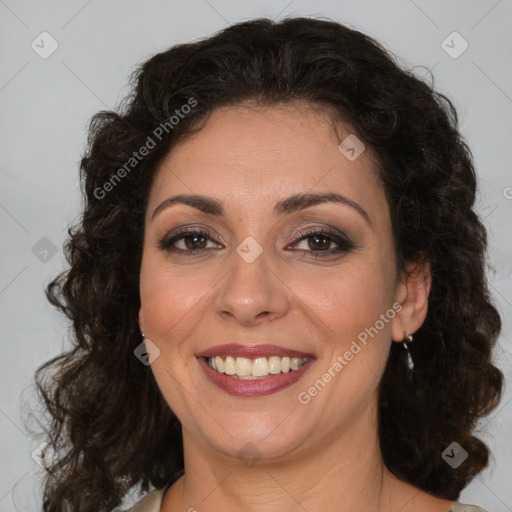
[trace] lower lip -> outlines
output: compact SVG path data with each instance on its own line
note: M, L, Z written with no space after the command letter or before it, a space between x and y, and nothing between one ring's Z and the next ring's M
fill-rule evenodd
M260 379L242 379L234 378L218 372L210 367L205 357L198 358L199 363L209 379L214 384L224 391L234 396L251 397L266 396L282 390L294 384L300 379L313 363L314 359L310 359L299 369L287 373L269 374L266 378Z

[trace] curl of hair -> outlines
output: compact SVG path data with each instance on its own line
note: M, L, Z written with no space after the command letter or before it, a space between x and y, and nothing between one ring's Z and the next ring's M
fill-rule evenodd
M44 492L44 511L112 511L132 487L138 485L141 492L175 481L183 470L181 425L163 398L148 366L142 365L132 352L141 341L138 327L139 277L147 198L157 166L176 142L202 127L214 109L253 100L267 107L297 100L328 108L377 154L378 173L390 207L398 270L410 262L429 261L433 279L427 317L410 347L415 365L413 384L408 379L401 344L393 343L380 388L379 433L384 462L396 476L434 495L451 500L488 464L489 450L473 433L479 420L499 404L503 375L492 363L492 350L501 329L501 318L492 303L485 275L486 230L473 209L477 181L470 151L458 132L457 114L451 101L405 69L375 40L331 20L292 18L277 22L261 18L233 25L213 36L197 42L175 46L149 59L134 71L132 92L118 112L99 112L91 120L88 147L80 166L84 207L79 222L69 230L65 250L69 267L46 286L47 299L72 321L73 348L42 365L36 372L37 387L51 418L46 435L60 457L47 471ZM442 460L441 453L455 439L470 455L455 472ZM157 142L155 130L193 101L198 104L174 126L168 126ZM133 160L135 154L150 138L158 143L145 158Z

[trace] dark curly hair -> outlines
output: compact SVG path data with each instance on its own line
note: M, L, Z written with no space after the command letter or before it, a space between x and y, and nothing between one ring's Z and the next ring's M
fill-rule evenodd
M45 511L112 511L135 485L141 493L176 481L183 471L181 425L165 401L150 370L133 355L141 341L137 314L140 306L139 281L146 206L155 171L176 142L202 128L210 113L220 107L251 101L270 106L299 100L328 108L376 154L378 171L391 213L397 265L402 271L409 262L429 262L433 280L427 317L410 348L415 365L413 383L409 380L401 344L393 343L380 386L379 419L380 444L386 467L399 478L440 498L454 500L473 477L488 464L489 450L473 433L480 419L495 408L501 398L503 375L492 363L492 350L501 329L501 318L493 305L485 275L486 230L473 208L477 182L471 152L459 133L457 114L452 102L405 68L377 42L360 32L327 19L291 18L279 22L258 19L232 25L211 37L193 43L177 45L150 58L134 71L132 93L116 111L101 111L91 119L87 150L80 163L84 207L78 223L69 229L65 250L69 267L46 286L47 299L72 321L73 348L38 367L35 377L38 393L51 417L45 435L60 457L46 471L43 506ZM455 440L470 454L464 464L454 471L441 457L443 450ZM150 138L156 142L144 158L133 158ZM168 120L179 115L179 124Z

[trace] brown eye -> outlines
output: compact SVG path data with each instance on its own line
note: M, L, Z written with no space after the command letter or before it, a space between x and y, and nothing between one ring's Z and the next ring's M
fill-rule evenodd
M202 249L206 248L207 238L199 235L188 235L190 236L185 236L181 239L185 241L185 245L188 249L193 250Z
M201 253L206 250L213 248L220 248L219 244L214 243L209 234L203 231L191 229L187 229L174 234L163 239L159 245L161 249L169 252L188 255L195 253ZM207 246L210 241L211 243L210 247Z
M307 238L309 247L313 250L327 250L332 242L332 240L325 236L324 236L314 235L316 236L311 236Z
M294 245L297 249L294 249L306 253L310 256L319 257L339 254L347 252L355 248L355 246L346 235L325 230L314 229L308 232L304 233Z

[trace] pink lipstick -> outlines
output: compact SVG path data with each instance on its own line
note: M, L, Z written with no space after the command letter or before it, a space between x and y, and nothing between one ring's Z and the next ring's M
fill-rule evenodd
M244 345L240 344L227 344L208 348L197 355L198 361L209 380L222 390L234 396L249 397L266 396L282 390L296 383L312 365L315 359L313 354L273 345L261 344Z

